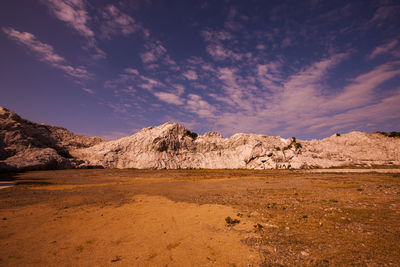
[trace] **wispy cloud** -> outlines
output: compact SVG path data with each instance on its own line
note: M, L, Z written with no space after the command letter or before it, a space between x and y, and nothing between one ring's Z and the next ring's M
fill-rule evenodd
M82 36L86 38L88 47L94 50L95 54L92 56L98 59L107 57L106 56L105 52L98 47L94 32L89 26L89 22L91 19L86 9L86 5L84 0L41 0L43 4L47 6L52 14L58 19L64 22Z
M52 46L39 41L33 34L26 32L20 32L10 27L6 28L3 27L2 29L5 34L11 39L19 44L23 46L36 55L40 61L44 62L55 68L59 69L63 71L70 76L74 78L83 79L89 79L93 76L83 67L74 67L68 64L66 60L61 56L57 54Z
M197 80L198 78L197 74L196 72L192 70L188 70L187 72L183 73L183 75L186 79L191 80Z
M132 95L133 94L137 94L135 88L143 89L153 93L153 88L160 89L166 88L164 84L155 79L150 78L141 74L137 69L130 68L126 68L123 73L121 73L117 79L111 80L105 82L105 87L113 89L116 95L122 92Z
M203 30L201 33L205 40L209 42L212 41L218 40L220 41L229 40L233 39L233 35L229 32L225 30L218 31L207 29L209 30Z
M223 44L216 42L212 42L212 43L208 45L206 50L215 60L220 61L228 59L241 60L243 57L244 56L240 54L233 51L226 47L225 48Z
M368 56L369 59L373 59L377 57L378 56L389 53L393 54L391 55L399 56L399 54L396 50L395 52L394 49L398 44L398 40L396 39L389 42L387 42L375 48Z
M349 84L343 88L341 92L328 100L324 105L323 110L332 111L343 110L351 108L355 108L369 104L375 100L377 96L377 87L383 83L399 75L400 75L400 61L395 61L380 65L368 72L360 75L351 80Z
M198 115L199 117L204 118L209 118L209 119L215 116L214 113L216 112L216 108L212 105L206 101L199 95L193 94L189 94L188 97L185 108L190 111Z
M92 10L97 14L100 19L100 23L95 16L96 15L90 16L87 8L87 2L84 0L41 0L41 2L47 6L52 14L58 19L64 22L78 33L86 39L86 49L92 49L94 53L92 57L96 59L106 58L106 53L99 47L98 42L99 39L110 39L116 35L121 35L128 36L139 31L145 39L150 37L149 31L139 23L135 21L133 17L123 12L114 4L110 4L102 8ZM96 29L97 25L97 35L93 28Z
M146 63L151 63L155 62L166 55L167 51L165 47L159 41L155 43L150 43L146 44L146 51L144 52L140 55L143 62L143 63L148 64Z
M331 115L326 114L322 116L318 116L299 122L293 127L286 129L287 134L295 131L300 128L304 129L305 133L318 133L319 136L325 136L339 131L354 130L358 129L359 130L364 129L368 126L373 129L373 131L381 130L382 125L390 125L394 121L398 121L398 116L396 115L400 112L400 108L398 104L400 100L400 91L398 90L392 95L384 98L377 101L377 103L371 103L360 107L347 110Z
M87 93L92 95L95 94L94 90L93 90L89 88L82 88L83 91L87 92Z
M146 69L150 70L154 69L158 69L161 65L165 66L170 69L175 71L179 70L179 66L177 64L170 56L166 48L162 43L162 41L154 40L150 39L146 39L144 46L145 51L141 53L140 56L144 65Z
M388 19L396 18L398 15L400 11L400 5L396 4L392 5L388 4L384 4L380 6L376 11L370 22L373 23L373 22L378 23L379 26L383 21L384 21ZM385 3L385 1L382 1L380 2Z
M282 63L278 61L274 61L276 62L270 62L266 64L258 64L257 67L257 72L256 76L255 76L263 87L268 90L276 92L282 90L282 84L281 84L283 80L281 71L282 65Z
M227 18L232 20L227 24L231 26L226 28L230 29L228 30L223 29L218 31L209 29L201 31L201 35L207 44L206 49L207 52L214 60L219 61L230 60L234 60L238 61L244 58L244 55L243 55L237 51L234 51L229 47L231 43L235 41L235 37L231 31L230 33L231 27L236 27L233 18ZM232 10L230 14L233 12Z
M47 5L52 14L58 18L66 23L80 34L88 38L94 38L94 32L88 27L88 23L90 19L86 10L85 6L85 2L82 0L42 0L43 3Z
M124 13L114 5L110 4L105 7L101 12L102 20L103 21L101 27L102 37L110 39L114 35L121 34L127 36L139 31L147 38L149 35L149 31L140 24L135 21L132 17Z
M154 92L154 95L160 100L170 104L181 105L184 103L184 100L182 99L178 96L174 94L165 92Z
M286 112L296 114L300 112L310 112L315 111L316 105L320 105L324 92L321 83L327 76L329 70L336 66L339 62L345 58L348 54L344 53L340 53L312 64L289 77L283 84L284 89L282 95L280 96L281 106ZM311 106L310 103L314 103Z
M241 23L237 20L238 13L237 9L235 7L231 7L228 14L224 24L225 24L225 28L229 29L227 30L237 31L242 29L243 27Z

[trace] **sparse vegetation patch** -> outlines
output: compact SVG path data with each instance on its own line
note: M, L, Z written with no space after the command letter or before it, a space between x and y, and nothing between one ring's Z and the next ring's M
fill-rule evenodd
M400 132L392 131L394 132L388 132L378 131L375 133L378 133L385 136L395 138L400 138Z
M188 130L186 133L186 134L194 140L196 140L198 136L198 134L194 132L192 132Z
M240 220L236 219L233 219L229 216L225 218L225 220L228 226L232 226L236 224L240 223Z
M292 137L291 139L291 143L288 145L282 148L278 147L275 147L275 150L278 151L286 151L292 149L294 146L295 150L295 151L299 151L302 147L302 144L298 142L297 141L296 137Z

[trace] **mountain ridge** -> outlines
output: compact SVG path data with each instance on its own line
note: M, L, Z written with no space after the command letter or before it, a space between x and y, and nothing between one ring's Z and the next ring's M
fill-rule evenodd
M294 138L285 139L278 136L270 136L239 133L225 139L217 133L209 133L193 138L188 135L187 129L178 124L167 123L160 126L146 128L131 136L82 149L77 149L72 152L75 157L84 161L89 165L100 165L107 168L164 168L168 169L185 168L191 168L232 169L236 168L269 169L331 167L346 166L399 165L400 152L398 147L400 143L398 139L390 139L379 134L371 134L359 132L352 132L338 136L336 135L320 140L305 141ZM376 150L371 153L372 149Z
M255 134L237 133L228 138L223 138L221 134L214 132L208 132L203 135L199 135L176 123L165 123L159 126L144 128L133 135L110 141L104 141L97 137L87 137L74 134L65 128L31 122L22 118L17 114L5 108L0 108L0 169L9 170L43 169L56 168L91 168L95 167L112 168L139 168L168 169L191 168L230 169L246 168L253 169L321 168L348 166L400 165L400 138L393 138L377 133L364 133L356 131L340 135L334 135L320 140L314 139L310 141Z

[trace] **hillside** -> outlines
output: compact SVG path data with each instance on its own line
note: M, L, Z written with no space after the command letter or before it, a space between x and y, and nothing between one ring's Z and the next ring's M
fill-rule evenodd
M77 135L64 128L44 124L40 124L29 121L22 118L17 114L3 107L0 107L0 168L9 170L44 169L71 168L81 163L70 155L70 150L80 148L85 148L103 142L99 137L88 137Z

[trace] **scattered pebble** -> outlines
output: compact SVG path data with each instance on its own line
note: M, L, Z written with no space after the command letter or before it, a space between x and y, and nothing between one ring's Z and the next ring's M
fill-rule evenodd
M121 256L116 256L115 258L110 261L112 262L116 262L121 261Z
M307 251L302 251L301 254L303 256L309 256L309 253L305 252Z

